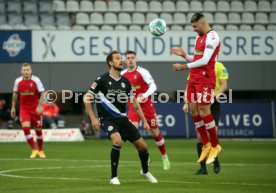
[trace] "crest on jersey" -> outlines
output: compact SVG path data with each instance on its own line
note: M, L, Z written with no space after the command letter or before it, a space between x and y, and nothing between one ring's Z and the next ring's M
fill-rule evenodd
M223 74L228 75L228 73L227 69L223 69Z
M137 75L136 76L135 74L134 79L137 79Z
M91 86L92 89L95 89L97 87L97 83L95 82L93 82Z
M30 83L30 87L33 87L33 85L34 84Z
M126 88L124 87L126 86L124 82L121 83L122 88Z
M113 126L108 126L108 129L106 130L111 131L113 130Z
M113 84L111 83L113 82L109 82L109 85Z
M200 44L203 44L204 43L204 39L201 39Z

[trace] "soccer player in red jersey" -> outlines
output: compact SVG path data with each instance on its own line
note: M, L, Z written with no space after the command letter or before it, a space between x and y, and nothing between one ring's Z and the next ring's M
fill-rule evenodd
M42 83L38 77L32 75L32 70L30 64L26 63L22 63L21 72L22 76L16 79L14 84L12 100L11 116L14 117L16 116L16 105L19 94L20 100L20 121L26 138L29 144L32 149L32 152L30 158L35 158L38 156L41 158L46 158L43 148L42 124L42 103L44 99L44 94L45 90ZM36 146L33 139L30 129L31 125L35 129L38 148L38 150ZM38 97L40 92L40 98Z
M215 122L211 113L211 104L214 99L213 94L216 82L216 77L214 67L220 48L220 40L218 35L209 25L205 17L202 13L196 13L191 17L191 22L193 29L198 35L195 44L195 54L192 56L187 55L182 48L172 48L170 53L180 56L189 62L185 64L173 64L173 68L175 71L190 70L190 79L187 86L187 101L188 101L192 117L196 128L201 137L203 145L201 154L198 162L202 162L207 158L206 165L214 162L217 156L222 150L221 146L218 144L218 140ZM208 138L208 132L210 137L210 142Z
M151 75L148 70L137 65L136 57L136 53L133 51L127 51L125 55L125 61L127 65L127 69L123 70L121 74L128 79L131 84L133 90L136 98L137 98L140 105L149 125L150 125L150 130L154 138L156 145L159 149L162 155L163 167L164 170L170 170L170 164L166 150L165 141L158 127L156 112L151 99L151 95L156 91L156 85ZM133 108L132 105L128 104L129 108L128 117L133 124L134 124L137 129L140 121L139 117Z

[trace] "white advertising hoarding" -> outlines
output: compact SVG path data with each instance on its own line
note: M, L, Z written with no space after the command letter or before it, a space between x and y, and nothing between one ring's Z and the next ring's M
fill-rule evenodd
M77 128L72 128L70 129L43 129L43 139L45 142L52 141L61 142L80 141L84 141L84 139L79 129ZM23 130L15 130L1 129L0 132L0 142L26 142L26 140ZM31 134L33 135L34 139L36 139L36 135L34 130L31 130Z
M116 50L123 54L128 50L132 50L136 51L140 61L181 61L181 58L170 54L170 48L178 46L183 47L186 52L191 55L194 53L194 45L196 36L196 32L189 32L185 31L181 32L169 31L163 36L158 38L152 36L149 32L145 31L136 32L130 31L117 32L113 31L108 32L106 31L32 31L32 54L34 62L104 62L107 54L113 50ZM276 33L269 31L243 32L239 31L235 32L222 31L224 32L218 32L221 40L221 49L218 60L223 61L276 61Z

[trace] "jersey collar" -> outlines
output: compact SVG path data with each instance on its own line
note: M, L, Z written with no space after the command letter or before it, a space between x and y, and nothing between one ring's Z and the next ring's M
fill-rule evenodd
M118 79L114 78L109 72L109 76L116 81L119 81L121 78L121 74L120 77Z

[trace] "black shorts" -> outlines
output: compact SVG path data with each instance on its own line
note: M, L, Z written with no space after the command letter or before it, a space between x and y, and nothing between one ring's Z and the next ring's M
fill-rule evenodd
M215 121L216 126L218 126L218 125L220 118L220 103L219 103L215 100L213 104L211 106L211 114L212 114Z
M99 117L99 120L101 124L101 127L109 138L110 138L111 134L118 132L120 133L121 137L124 141L129 140L127 141L133 142L141 138L141 136L138 130L126 117L124 118L109 118Z

